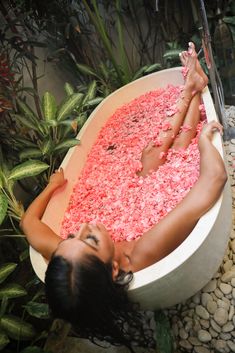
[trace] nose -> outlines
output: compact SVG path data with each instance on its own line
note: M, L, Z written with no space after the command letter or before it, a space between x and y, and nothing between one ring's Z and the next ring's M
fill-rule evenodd
M82 223L80 226L79 231L75 234L77 235L75 236L79 238L84 231L85 231L88 226L88 223Z

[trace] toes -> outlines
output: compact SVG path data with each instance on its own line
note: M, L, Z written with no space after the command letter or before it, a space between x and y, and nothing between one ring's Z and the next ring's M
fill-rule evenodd
M180 54L179 52L179 57L182 64L183 65L184 65L183 52L181 52Z
M183 51L182 55L185 62L185 64L187 64L188 56L188 52L187 51Z
M195 46L193 42L189 42L188 45L188 53L191 55L195 53Z
M186 66L187 64L188 55L187 51L184 51L179 54L182 65Z

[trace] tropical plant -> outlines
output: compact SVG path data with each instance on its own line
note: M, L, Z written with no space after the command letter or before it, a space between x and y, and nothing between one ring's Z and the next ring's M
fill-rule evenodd
M35 160L30 160L20 164L9 170L8 166L2 160L0 164L0 225L1 225L7 213L10 218L16 219L19 222L22 217L24 210L23 206L21 202L16 200L14 193L14 186L15 182L21 179L37 175L43 171L49 168L49 165L43 162Z
M15 123L20 135L10 137L17 155L21 162L30 159L36 159L41 161L41 166L43 166L42 162L48 164L48 167L44 169L42 184L47 182L53 170L58 167L65 152L70 148L80 143L76 136L78 131L90 112L103 98L101 97L95 97L96 91L96 84L94 80L89 87L86 93L79 92L75 92L74 88L68 83L65 84L65 90L67 95L63 102L57 105L55 98L50 92L45 92L42 98L42 120L38 117L26 102L21 99L17 99L17 106L18 110L15 114L11 113L11 117ZM27 177L26 173L23 177Z
M9 281L12 277L18 266L16 263L5 263L0 266L0 299L1 303L0 310L0 352L13 340L17 347L19 341L34 341L42 338L42 334L38 336L34 325L27 320L24 319L26 313L32 316L42 319L48 319L48 306L45 304L35 302L35 299L42 295L40 289L30 301L26 301L26 304L22 305L22 310L19 310L17 299L21 297L27 297L28 294L25 288L21 285L15 282Z

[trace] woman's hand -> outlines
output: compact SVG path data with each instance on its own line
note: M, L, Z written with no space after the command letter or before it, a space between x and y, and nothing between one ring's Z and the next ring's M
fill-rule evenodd
M63 168L59 168L61 169L55 171L50 177L49 182L50 185L55 185L53 186L59 187L63 186L67 181L68 180L64 178L64 173Z
M209 139L211 141L215 132L218 131L222 136L223 132L223 126L219 123L215 121L211 121L203 127L200 137L200 140L204 138L205 137Z
M161 165L165 162L166 156L167 155L163 150L161 146L156 146L154 142L150 141L148 145L143 149L141 157L142 169L141 171L136 174L140 176L145 176L151 172L156 171L160 165Z

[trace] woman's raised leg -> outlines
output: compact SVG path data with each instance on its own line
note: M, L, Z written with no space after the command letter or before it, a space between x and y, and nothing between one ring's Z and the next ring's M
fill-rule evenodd
M201 90L205 87L206 83L202 77L198 72L197 67L197 55L195 49L187 58L186 66L188 71L187 74L183 91L181 93L179 100L177 104L177 110L176 114L168 119L171 126L171 129L165 132L160 133L159 137L162 142L161 146L156 146L151 142L143 151L141 160L143 167L139 175L146 176L151 170L155 170L161 165L165 162L167 150L173 145L176 138L181 128L185 121L186 115L190 107L190 113L189 118L193 117L194 113L198 111L197 122L200 116L199 108L200 100L200 94Z
M171 147L175 149L186 148L188 147L192 140L196 135L197 130L197 126L200 119L200 112L199 108L201 101L201 94L197 93L193 98L191 102L183 123L182 128L180 132L174 141ZM196 55L195 47L193 43L189 41L189 47L188 51L182 52L180 56L181 62L183 66L187 67L188 58L191 54ZM202 78L206 87L208 83L208 79L202 68L198 59L196 61L196 69L198 73Z

